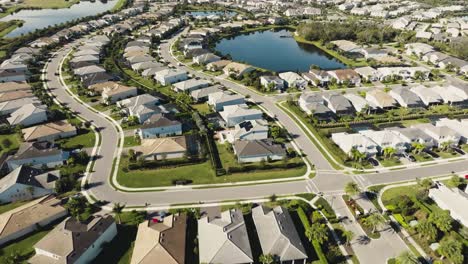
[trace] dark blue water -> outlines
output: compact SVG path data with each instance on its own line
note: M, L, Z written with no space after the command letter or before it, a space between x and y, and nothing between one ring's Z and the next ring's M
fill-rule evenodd
M299 71L303 72L308 71L313 64L327 70L346 68L346 65L324 52L315 46L296 42L292 37L292 33L287 30L281 30L277 31L259 31L247 34L237 36L227 39L223 39L216 45L215 49L225 55L230 54L233 60L243 62L258 67L277 72L292 71Z
M191 11L185 13L194 17L205 17L213 15L221 16L225 15L229 17L235 16L238 13L231 11L224 12L222 11Z
M41 29L75 19L98 14L107 11L114 7L118 0L109 0L105 3L98 1L94 2L82 1L68 8L60 9L51 9L29 10L22 10L17 13L9 15L1 19L0 21L19 20L24 20L23 26L12 31L5 37L14 37L31 32L37 29Z

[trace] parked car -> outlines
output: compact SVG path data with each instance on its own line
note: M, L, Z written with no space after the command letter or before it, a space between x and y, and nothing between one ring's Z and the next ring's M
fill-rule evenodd
M379 164L379 163L376 159L372 158L368 158L367 161L373 166L378 166Z
M452 147L452 150L460 154L461 155L465 155L465 152L461 149L456 147Z
M439 158L440 156L438 154L431 150L425 150L425 152L434 158Z
M463 177L466 179L468 179L468 174Z
M412 162L416 162L416 158L412 155L408 155L407 159L408 157L408 161L409 160Z

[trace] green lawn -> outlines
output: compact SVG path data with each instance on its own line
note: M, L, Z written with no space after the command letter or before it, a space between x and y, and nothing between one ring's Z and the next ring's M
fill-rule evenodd
M208 114L213 112L210 108L210 106L206 103L198 103L200 104L195 104L191 106L201 114Z
M3 135L0 135L0 155L9 151L16 149L18 149L21 140L18 134L7 134Z
M445 159L449 158L453 158L458 157L461 155L454 151L444 151L434 150L434 152L438 154L441 158L445 158Z
M138 139L134 136L126 136L124 139L124 147L132 147L140 145L140 140Z
M18 263L27 263L27 260L35 254L33 246L40 240L48 234L53 228L53 226L46 228L42 231L37 231L32 234L25 237L21 239L15 241L15 242L3 247L0 252L0 263L7 263L6 258L14 253L18 253L21 257L21 261Z
M63 148L70 149L83 148L87 148L94 147L95 143L95 136L94 132L90 129L79 129L78 135L70 138L61 139L59 142Z
M414 198L416 193L417 188L418 189L417 185L412 185L408 186L403 186L389 189L385 191L382 195L382 201L386 207L388 205L392 202L391 201L399 197L404 194L404 195L408 195L410 198Z
M28 203L29 201L19 201L17 202L4 204L0 205L0 214L1 214L8 211L16 208Z
M51 8L67 8L79 2L79 0L45 0L24 0L24 2L20 5L22 6L30 8L44 8L42 9Z
M15 29L22 24L20 23L22 22L15 20L11 21L5 22L0 22L0 38L2 38L9 33Z
M417 162L420 162L431 161L434 159L431 156L425 153L417 154L412 153L411 156L412 154L415 158Z
M387 167L402 165L402 164L398 158L396 157L391 157L393 158L384 159L384 158L378 161L380 162L382 166Z
M118 0L118 1L115 5L111 10L111 12L115 12L121 10L125 5L128 0Z
M247 173L239 173L217 177L212 169L209 161L199 164L166 168L161 168L153 170L134 170L125 172L123 169L128 165L128 158L122 158L120 163L118 176L117 178L120 184L127 187L139 188L144 187L169 186L173 185L172 181L182 179L191 180L195 184L210 184L230 182L237 182L259 180L274 179L291 177L303 175L306 171L306 166L285 170L274 170L258 171Z

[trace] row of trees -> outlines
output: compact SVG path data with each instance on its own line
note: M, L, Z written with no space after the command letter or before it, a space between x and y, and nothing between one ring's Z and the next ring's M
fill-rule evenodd
M301 37L307 39L305 40L326 42L343 39L355 41L365 44L376 44L394 41L396 36L399 34L399 31L387 26L383 26L375 23L362 23L355 21L342 23L336 22L322 23L324 22L312 22L298 25L297 31Z

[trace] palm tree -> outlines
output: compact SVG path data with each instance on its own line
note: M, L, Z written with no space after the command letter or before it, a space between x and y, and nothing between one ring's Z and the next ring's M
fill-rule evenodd
M383 149L383 153L385 158L391 158L396 152L395 148L391 147L387 147Z
M361 191L357 183L353 182L348 182L345 186L344 191L345 189L346 194L350 195L348 196L353 196L359 194Z
M452 262L455 264L462 264L464 259L464 257L462 253L462 244L458 241L452 238L450 239L445 239L441 241L440 246L438 249L438 251L442 256L446 257Z
M418 259L412 253L408 251L406 251L402 253L396 258L398 264L418 264L420 263Z
M260 263L265 264L272 264L274 263L274 259L272 255L270 254L263 254L259 256L259 259Z
M112 211L115 215L118 220L118 223L121 224L121 216L122 212L125 207L125 205L124 204L116 203L115 203L113 208Z
M377 212L370 214L369 216L363 219L363 223L368 226L372 228L372 233L375 233L377 229L386 223L386 219L379 213L375 213Z
M345 240L345 242L347 246L350 246L350 244L354 237L355 237L355 233L351 231L347 230L346 230L344 231L343 232L343 236Z
M450 148L449 147L453 145L453 142L449 140L449 141L442 142L440 146L440 148L442 151L446 151Z
M360 162L362 162L362 161L366 156L365 154L360 152L360 151L355 148L352 148L350 152L350 157L351 155L352 160Z
M433 224L430 221L426 220L422 220L416 225L416 229L420 236L420 237L424 237L428 240L433 241L437 236L437 230Z
M429 217L429 221L437 226L441 231L445 232L449 232L452 228L452 219L448 212L449 211L434 211Z
M328 229L325 224L315 223L305 230L305 234L308 240L312 242L314 240L321 244L328 240Z
M421 143L417 142L413 142L415 143L412 143L412 147L415 153L415 154L419 154L425 149L425 145Z

